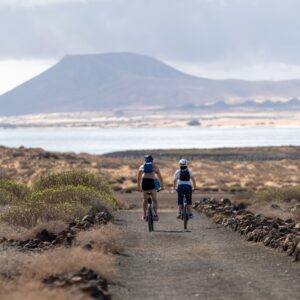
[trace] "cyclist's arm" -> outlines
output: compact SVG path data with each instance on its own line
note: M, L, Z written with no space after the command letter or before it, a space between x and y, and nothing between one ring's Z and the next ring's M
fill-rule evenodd
M193 189L196 189L196 180L194 176L191 176L192 181L193 185Z
M161 174L159 169L157 167L156 173L161 185L161 189L164 189L164 182Z
M178 179L176 178L174 178L173 185L173 186L174 191L177 187L177 185Z
M139 171L138 174L138 178L137 182L138 186L138 191L141 191L141 187L142 175L142 171Z

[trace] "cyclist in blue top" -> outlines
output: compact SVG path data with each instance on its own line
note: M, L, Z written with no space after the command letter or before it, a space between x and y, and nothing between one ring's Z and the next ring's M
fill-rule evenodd
M137 182L138 186L138 191L143 192L143 211L144 213L142 218L146 221L147 201L149 191L152 195L154 214L153 218L155 222L159 220L157 209L158 211L157 194L157 189L158 189L156 181L156 175L158 178L161 186L160 189L164 189L164 183L159 169L155 163L153 157L150 155L146 155L145 158L144 164L141 165L139 169Z
M174 176L173 189L177 189L178 197L179 214L178 214L177 218L181 218L181 214L183 206L183 201L185 195L186 198L188 211L189 213L189 217L193 217L193 215L191 211L192 203L192 190L197 188L196 187L196 182L195 178L192 173L192 171L188 169L188 161L185 159L181 159L179 162L179 166L180 168L175 172Z

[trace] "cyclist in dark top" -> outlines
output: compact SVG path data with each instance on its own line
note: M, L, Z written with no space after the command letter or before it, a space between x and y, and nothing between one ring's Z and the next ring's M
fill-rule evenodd
M174 175L173 190L177 189L178 197L178 201L179 213L177 217L177 218L181 218L181 214L183 206L183 202L184 196L186 197L187 205L190 217L193 217L191 210L192 204L192 190L197 188L196 187L196 182L195 178L192 173L192 171L188 169L188 162L186 159L182 159L179 161L179 165L180 169L177 170Z
M149 191L152 195L154 214L154 218L153 216L154 221L158 221L159 219L157 211L158 210L157 195L155 180L157 175L159 181L162 189L164 189L164 183L159 169L154 163L154 158L150 155L146 155L144 164L140 166L138 174L138 191L143 192L143 211L144 213L142 218L146 221L147 201Z

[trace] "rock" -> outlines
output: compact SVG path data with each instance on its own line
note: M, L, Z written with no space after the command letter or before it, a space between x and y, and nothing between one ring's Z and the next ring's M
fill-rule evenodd
M43 278L43 283L57 287L69 286L76 287L83 292L87 294L92 298L97 299L102 299L107 300L111 298L107 291L108 291L108 285L106 280L101 277L91 269L83 268L78 272L62 274L52 275L44 279Z
M290 217L288 220L287 218L284 222L287 224L293 224L294 222Z
M71 280L72 283L78 283L83 281L83 277L81 276L76 276L76 275L72 277Z
M256 242L262 242L266 246L278 249L280 251L285 251L290 255L294 255L295 260L299 259L300 253L300 246L298 246L300 241L300 223L295 224L294 220L292 219L283 220L279 218L275 219L247 211L245 206L237 206L231 203L229 199L223 199L219 201L215 199L204 198L193 205L195 209L203 213L209 217L213 217L214 221L222 224L223 226L231 228L232 230L240 232L241 235L245 235L246 240ZM273 207L277 209L279 207L275 206Z
M246 205L243 203L239 203L239 204L235 206L235 210L239 211L244 210L246 209Z
M94 221L94 217L91 215L87 215L83 217L81 222L83 223L90 222L88 223L93 223Z
M85 217L80 220L76 219L68 224L68 228L56 234L51 233L45 229L37 233L34 239L28 240L15 240L3 238L0 239L0 244L5 245L5 247L13 247L19 250L26 251L37 251L46 250L52 247L60 245L70 246L73 242L77 233L82 230L86 230L90 228L96 224L102 225L107 223L113 217L107 212L97 212L99 213L86 215ZM89 248L89 246L86 247Z
M227 205L231 205L231 203L230 199L226 198L222 199L221 199L220 203L225 206Z
M279 210L277 209L281 209L279 205L277 204L271 204L271 208Z
M83 246L83 250L84 249L89 251L93 249L92 245L90 244L86 244Z
M44 242L46 241L51 243L52 241L56 239L56 235L50 233L45 229L43 230L42 231L37 233L36 238L36 239Z

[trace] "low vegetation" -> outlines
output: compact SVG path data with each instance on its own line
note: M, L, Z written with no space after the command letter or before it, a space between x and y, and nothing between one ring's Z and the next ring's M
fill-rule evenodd
M0 203L0 280L0 299L51 299L55 297L59 299L92 299L94 294L103 299L110 299L107 289L107 282L112 282L117 277L113 254L118 253L122 250L120 231L112 224L105 225L119 205L108 183L101 177L82 171L69 171L43 176L29 184L23 184L7 179L0 179L0 190L1 194ZM95 278L99 279L96 286L95 282ZM103 223L101 218L107 218Z
M91 212L104 211L111 213L118 205L117 201L114 197L113 193L108 184L101 178L89 173L72 171L54 174L42 177L32 184L32 189L23 184L20 184L7 180L0 181L2 189L6 192L1 194L1 205L11 204L0 215L0 221L14 225L18 225L26 227L33 227L40 223L56 220L69 221L75 218L80 218Z
M300 203L300 185L295 186L272 187L269 187L261 189L260 190L256 192L256 198L260 201L270 202L273 201L279 202L283 201L286 202L290 202L293 200Z
M107 254L108 253L113 253L117 254L122 252L123 248L121 241L121 231L113 225L110 224L104 227L103 226L98 228L96 227L91 230L87 231L83 231L78 234L77 240L80 245L85 245L90 244L93 248L103 252Z
M241 189L241 191L235 194L234 198L236 203L241 203L249 207L249 209L257 213L263 213L271 217L279 217L284 219L293 218L295 221L300 222L300 185L290 186L274 187L265 187L254 190L255 189Z
M0 204L3 205L11 204L16 203L25 199L29 192L29 188L24 184L18 183L12 180L4 179L0 179Z
M112 191L106 180L101 177L94 175L94 174L82 171L66 171L68 172L56 173L41 177L40 179L34 182L33 187L34 191L41 191L46 189L55 188L64 186L68 186L83 187L92 188L102 193L105 193L112 196Z

